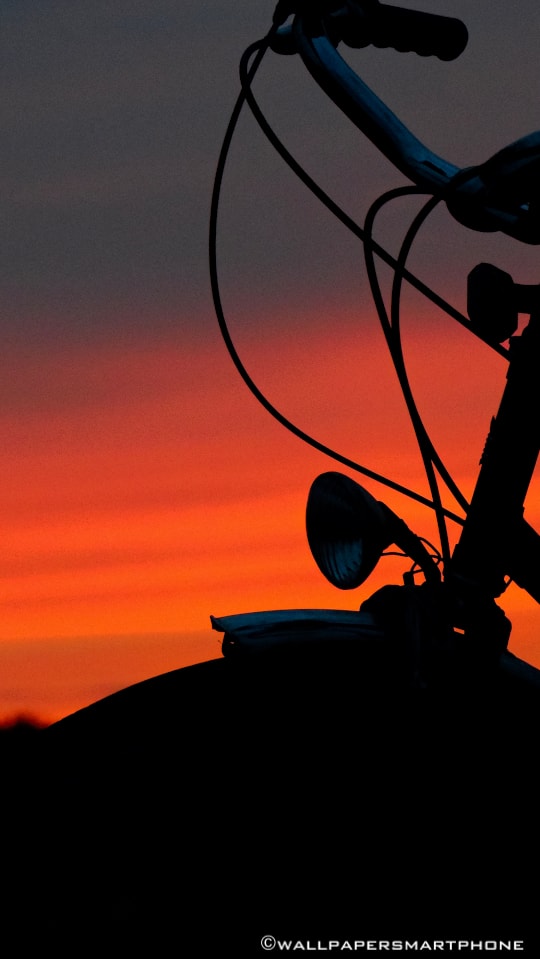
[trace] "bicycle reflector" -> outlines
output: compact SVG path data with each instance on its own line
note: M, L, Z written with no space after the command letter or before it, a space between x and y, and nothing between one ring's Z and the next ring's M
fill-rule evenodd
M306 529L311 552L320 570L330 583L341 589L352 589L361 585L372 572L383 552L394 542L423 569L426 578L440 580L440 572L421 541L392 510L369 494L363 487L345 475L337 472L327 472L318 476L312 484L308 498L306 514Z

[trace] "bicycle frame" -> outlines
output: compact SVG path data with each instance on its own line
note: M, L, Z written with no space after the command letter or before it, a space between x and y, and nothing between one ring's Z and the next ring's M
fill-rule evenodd
M535 312L521 336L512 337L507 382L497 415L493 420L481 461L481 467L463 529L452 559L451 575L474 585L491 598L501 595L505 588L505 577L509 575L540 603L540 565L530 562L540 557L540 539L523 521L524 503L540 449L540 428L534 416L540 405L537 358L540 354L540 312ZM525 547L528 564L520 563L520 554Z

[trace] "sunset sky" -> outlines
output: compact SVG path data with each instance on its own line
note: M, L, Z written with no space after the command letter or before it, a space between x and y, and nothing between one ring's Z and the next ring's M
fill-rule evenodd
M0 719L24 711L48 722L140 679L220 655L219 636L210 630L209 615L285 607L356 607L374 588L403 570L386 559L362 590L342 594L325 582L311 558L304 532L304 504L313 477L335 465L277 425L244 388L222 345L211 304L207 263L207 230L212 179L222 138L238 87L237 63L244 48L268 30L273 2L166 0L50 0L6 0L0 8L1 120L2 373L0 380L3 467L0 477ZM259 386L300 427L350 457L426 494L420 461L369 297L360 245L294 180L245 114L225 177L219 236L223 299L238 349ZM511 141L540 127L538 56L540 10L534 0L416 0L405 5L463 18L469 29L469 47L454 64L372 49L353 56L356 67L417 135L448 160L463 166L482 161ZM484 438L504 385L505 362L409 290L404 299L404 344L413 387L433 440L465 493L471 493ZM322 96L296 58L270 57L264 64L255 89L276 130L311 174L360 222L377 193L405 182ZM428 221L413 250L410 267L462 310L467 272L480 260L495 262L521 282L538 282L538 252L501 237L470 234L440 209ZM527 595L512 587L502 603L514 624L511 649L540 666L539 613ZM400 200L381 216L377 237L395 252L420 202ZM404 516L417 532L435 539L434 518L418 505L366 480L365 486ZM526 507L529 520L540 529L540 498L534 485Z

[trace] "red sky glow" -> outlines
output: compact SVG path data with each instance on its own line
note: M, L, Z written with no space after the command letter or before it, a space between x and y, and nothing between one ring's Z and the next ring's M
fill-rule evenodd
M51 720L147 676L220 655L219 636L210 629L209 616L265 608L316 607L355 608L373 589L403 572L403 561L384 560L361 590L342 594L325 582L312 560L304 533L305 501L311 480L333 463L293 438L260 409L238 378L216 336L206 344L192 342L188 351L181 339L129 348L73 351L67 356L18 363L19 407L3 413L4 434L10 436L0 485L2 556L1 698L5 715L24 710ZM364 317L362 334L345 315L341 340L320 321L308 343L281 343L275 334L276 353L284 362L253 356L269 394L301 426L364 464L426 494L419 458L377 327ZM482 440L504 379L504 361L488 356L472 378L460 368L465 332L434 328L411 346L411 377L435 440L444 439L442 454L465 492L471 490ZM540 662L534 643L535 609L519 589L507 597L515 623L515 648ZM367 480L365 486L403 515L418 533L437 538L430 511ZM528 515L539 513L538 500L532 497Z

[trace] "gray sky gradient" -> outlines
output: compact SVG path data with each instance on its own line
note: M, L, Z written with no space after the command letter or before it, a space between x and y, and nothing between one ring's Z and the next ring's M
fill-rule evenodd
M273 9L272 2L108 0L104 2L9 0L0 9L1 119L4 146L1 167L2 339L60 346L66 340L124 333L126 324L143 335L146 324L178 329L209 316L206 240L210 186L221 139L237 88L237 61L245 45L265 32ZM418 0L407 5L462 17L469 27L470 44L459 62L448 64L387 51L367 51L356 57L367 79L419 136L456 163L477 162L510 141L540 126L537 54L540 31L540 12L534 0ZM223 207L224 282L241 295L243 285L260 295L316 296L328 285L341 289L359 253L333 228L262 142L253 124L245 119L232 154ZM378 188L402 182L323 97L296 61L273 57L265 66L256 89L274 124L294 152L351 212L359 216Z

